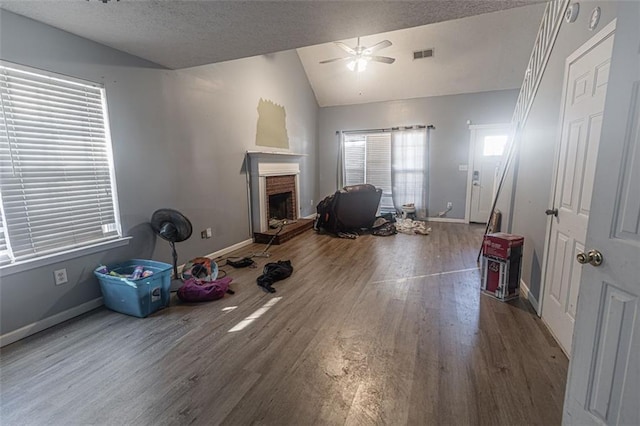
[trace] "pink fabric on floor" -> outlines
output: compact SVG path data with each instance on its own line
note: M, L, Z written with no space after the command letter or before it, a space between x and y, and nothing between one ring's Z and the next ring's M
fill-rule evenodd
M185 302L200 302L216 300L223 298L228 289L230 284L233 279L229 277L225 277L218 280L210 281L201 281L194 278L191 278L185 281L184 285L179 288L177 292L177 295L179 299Z

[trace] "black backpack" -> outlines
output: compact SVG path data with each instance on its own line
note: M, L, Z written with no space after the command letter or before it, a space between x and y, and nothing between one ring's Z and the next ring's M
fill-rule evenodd
M314 230L317 232L337 233L339 231L336 217L334 212L335 194L325 197L317 206L317 216L314 225Z

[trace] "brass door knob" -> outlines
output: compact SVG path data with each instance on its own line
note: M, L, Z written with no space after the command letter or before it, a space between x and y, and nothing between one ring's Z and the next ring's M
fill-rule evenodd
M588 263L594 266L598 266L602 264L603 260L603 256L598 250L592 249L586 253L582 252L578 253L576 257L578 262L582 264L586 264Z

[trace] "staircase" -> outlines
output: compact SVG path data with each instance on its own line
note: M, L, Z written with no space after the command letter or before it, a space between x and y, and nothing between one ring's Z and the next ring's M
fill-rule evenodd
M515 159L522 136L522 131L526 123L527 118L545 70L570 0L552 0L547 3L527 67L512 119L512 132L505 158L504 164L499 174L500 179L490 212L494 211L497 203L500 198L502 189L511 166ZM485 233L487 233L491 221L488 217ZM510 202L513 206L513 191L512 191ZM482 247L478 256L478 263L482 252ZM509 228L511 223L511 218L508 218Z

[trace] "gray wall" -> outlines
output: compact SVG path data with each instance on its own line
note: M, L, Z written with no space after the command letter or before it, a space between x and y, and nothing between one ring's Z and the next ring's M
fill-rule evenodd
M337 187L336 177L338 152L339 148L335 133L339 130L355 130L370 129L417 124L434 124L436 129L430 131L430 146L429 195L428 212L429 216L436 216L439 211L445 210L448 201L453 202L453 210L447 214L448 218L464 219L466 207L467 172L458 170L459 165L468 163L470 131L466 120L471 120L473 124L510 123L519 90L505 90L468 94L422 98L357 105L320 108L319 119L319 184L320 198L333 193Z
M511 231L525 237L522 278L537 301L541 300L540 289L544 247L548 218L543 211L551 206L552 182L555 148L558 142L558 131L565 62L567 57L595 34L588 30L588 18L594 8L600 6L602 13L598 29L602 28L616 17L616 3L607 1L595 2L581 2L580 14L576 22L572 24L563 23L524 130L516 175L515 200L513 208L513 225Z
M192 221L202 224L197 229L212 227L215 239L224 247L237 243L240 237L250 238L246 180L243 164L246 150L258 150L273 151L268 147L257 147L255 143L258 115L257 106L260 98L271 100L285 108L290 151L308 155L300 158L300 204L303 217L316 211L311 204L316 192L316 135L317 103L295 50L279 53L187 69L178 72L173 95L178 101L171 112L184 124L181 134L175 134L175 158L193 164L180 172L178 201L184 206L184 212ZM210 249L208 240L193 239L193 248L204 254ZM200 186L193 187L193 182L201 182Z
M194 234L190 240L179 244L180 262L221 249L250 238L246 183L243 169L244 151L255 148L258 100L262 97L284 106L287 114L287 127L292 151L308 154L301 163L301 196L302 214L312 214L311 200L316 198L316 164L317 104L297 54L292 51L172 72L154 64L31 20L0 10L0 59L105 84L108 102L119 200L124 233L135 237L128 246L67 261L0 278L0 334L4 334L100 297L99 287L91 271L100 263L111 263L135 257L148 258L170 262L169 246L165 241L155 239L147 223L154 209L170 206L184 212L194 224ZM52 271L67 268L69 283L55 287ZM206 240L199 239L199 230L213 227L214 238Z

